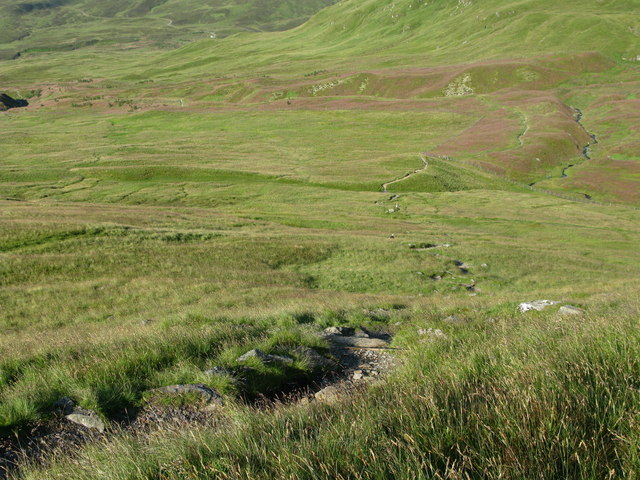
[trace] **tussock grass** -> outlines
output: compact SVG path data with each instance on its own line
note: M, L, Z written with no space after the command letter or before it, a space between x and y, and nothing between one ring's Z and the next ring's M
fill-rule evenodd
M167 479L188 478L516 478L611 478L633 475L638 468L636 424L639 402L638 377L640 373L637 305L628 302L610 316L611 303L597 305L587 319L572 320L545 313L533 317L503 317L489 323L479 315L477 321L447 329L448 340L424 341L413 335L407 338L402 367L386 381L344 399L336 405L283 406L263 413L239 408L220 412L228 427L178 432L146 440L126 437L88 448L76 459L56 462L50 469L30 472L23 478L163 478Z

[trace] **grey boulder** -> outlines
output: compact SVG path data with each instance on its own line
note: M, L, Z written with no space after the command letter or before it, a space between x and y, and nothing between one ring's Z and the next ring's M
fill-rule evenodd
M83 426L89 429L96 430L101 433L105 431L105 425L101 418L93 411L79 408L74 408L72 412L64 416L69 421Z

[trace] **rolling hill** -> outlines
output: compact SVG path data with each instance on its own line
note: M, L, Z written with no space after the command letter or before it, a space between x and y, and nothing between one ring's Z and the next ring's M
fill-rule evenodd
M198 38L223 37L240 31L283 30L298 25L320 9L330 4L332 0L306 0L302 1L282 0L232 1L211 0L206 2L197 2L189 0L140 0L135 2L82 0L61 0L22 2L3 0L0 4L0 60L13 58L35 52L67 51L108 44L112 48L118 45L130 45L170 48Z
M194 2L190 0L12 3L0 0L0 90L30 105L0 113L0 434L0 468L21 478L140 479L531 478L626 478L640 470L637 435L640 256L640 15L637 0L392 0ZM206 384L224 397L224 406L200 409L192 395L155 401L159 388ZM325 327L349 327L383 351L365 348L358 360L339 349ZM102 436L69 424L53 405L65 398L107 426ZM313 365L314 357L344 364L337 373L320 375ZM555 300L545 310L523 312L519 303L539 299ZM344 387L331 402L312 395L325 386ZM35 464L20 463L19 448L26 448Z

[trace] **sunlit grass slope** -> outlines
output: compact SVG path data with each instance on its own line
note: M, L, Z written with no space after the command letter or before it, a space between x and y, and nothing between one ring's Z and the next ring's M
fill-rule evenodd
M635 1L625 0L580 2L575 0L560 2L546 0L508 2L500 1L456 1L440 0L420 2L413 0L390 1L382 0L347 0L325 10L294 31L270 37L255 37L248 35L215 45L205 41L193 44L169 55L162 63L175 74L186 71L191 75L214 65L225 70L272 68L290 61L313 60L322 68L322 61L330 65L342 59L354 59L357 66L382 67L430 64L448 65L485 59L530 57L541 54L574 54L578 52L597 51L614 58L635 58L640 47L640 18ZM197 65L190 64L197 57ZM236 55L229 55L231 49Z
M195 39L210 38L214 33L217 38L241 31L283 30L300 24L311 15L332 2L328 0L305 0L301 1L281 0L257 1L222 1L198 2L190 0L151 0L131 2L84 0L22 1L1 0L0 5L0 60L10 59L18 54L25 55L32 53L77 50L97 45L111 47L125 45L164 47L173 47Z

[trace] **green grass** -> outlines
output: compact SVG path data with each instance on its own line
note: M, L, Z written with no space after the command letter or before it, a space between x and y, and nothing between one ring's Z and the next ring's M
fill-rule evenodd
M481 2L346 0L322 10L305 24L286 32L249 33L199 40L213 28L223 34L245 28L272 29L296 23L328 2L197 4L182 1L99 4L80 0L10 16L20 6L0 1L0 82L9 94L30 100L31 107L0 113L0 351L0 426L6 434L53 418L52 402L65 395L109 420L148 401L149 389L179 383L206 382L226 396L217 427L195 427L144 437L119 436L24 470L24 478L531 478L633 478L637 465L638 304L633 298L640 272L638 81L638 13L630 0ZM358 392L335 405L282 405L261 411L241 400L276 394L315 378L295 348L302 345L328 351L318 332L334 323L392 331L401 366L380 384ZM557 316L557 306L540 314L517 314L517 303L545 297L583 307L588 314L578 319ZM253 347L295 359L290 366L250 362L251 370L239 370L236 358ZM426 327L442 328L448 339L431 343L415 333ZM235 370L242 380L203 374L215 365ZM451 313L470 320L461 326L441 322ZM593 134L599 138L586 159L581 153ZM472 297L464 286L474 281L480 291ZM468 275L458 271L456 260L471 266ZM16 48L24 53L18 60L4 60ZM587 193L598 202L576 202ZM579 125L574 107L584 112Z

